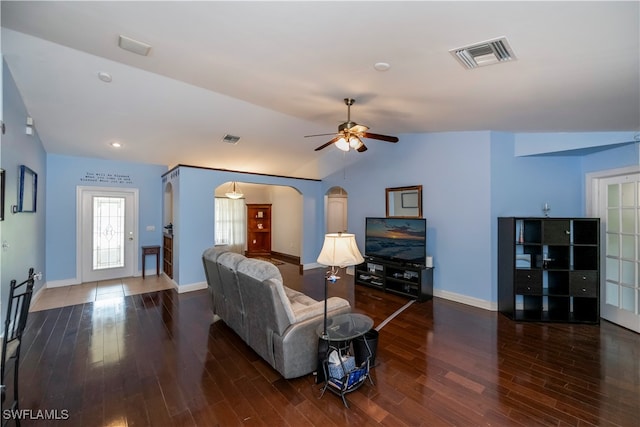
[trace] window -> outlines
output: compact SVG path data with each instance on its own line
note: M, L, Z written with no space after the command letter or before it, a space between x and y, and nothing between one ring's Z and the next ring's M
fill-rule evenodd
M230 246L233 252L241 253L244 251L246 239L246 209L244 199L215 198L215 221L214 225L215 245L226 245Z

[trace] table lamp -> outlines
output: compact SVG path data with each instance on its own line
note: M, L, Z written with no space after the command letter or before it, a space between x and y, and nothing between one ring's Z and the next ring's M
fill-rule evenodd
M321 251L317 259L317 263L331 267L329 271L327 271L324 282L324 313L323 338L327 338L327 292L328 282L335 282L340 278L336 275L339 268L356 265L365 262L357 246L354 234L342 233L330 233L325 235L324 243Z

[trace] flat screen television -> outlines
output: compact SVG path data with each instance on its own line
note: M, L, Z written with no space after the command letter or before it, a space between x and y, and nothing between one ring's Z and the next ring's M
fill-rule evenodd
M365 256L398 262L424 265L426 258L426 219L420 218L366 218L365 237Z

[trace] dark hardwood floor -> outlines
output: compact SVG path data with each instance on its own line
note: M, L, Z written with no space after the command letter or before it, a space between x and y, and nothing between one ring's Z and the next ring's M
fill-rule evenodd
M251 425L260 426L364 425L417 426L533 425L562 426L638 426L640 418L640 335L606 322L598 326L554 324L516 323L498 314L441 299L411 305L380 330L376 366L373 370L375 386L367 384L347 396L351 409L344 408L339 397L328 393L321 399L313 375L285 381L222 322L213 323L207 290L181 294L168 290L30 313L23 348L21 370L21 408L36 411L68 410L69 420L25 420L22 425L99 426L217 426ZM370 315L377 326L408 301L403 298L354 285L352 276L344 276L329 292L351 300L354 311ZM280 266L287 284L321 300L323 269L307 271L300 277L296 265Z

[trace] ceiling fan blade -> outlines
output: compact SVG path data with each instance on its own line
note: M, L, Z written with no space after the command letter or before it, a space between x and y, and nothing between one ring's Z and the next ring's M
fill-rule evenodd
M324 144L316 148L314 151L319 151L325 148L334 143L340 139L341 135L337 135L336 137Z
M357 148L358 153L359 152L362 152L367 151L367 147L366 147L363 142L363 144L359 145L361 146Z
M380 140L388 142L395 143L399 141L398 137L371 133L365 132L360 135L365 138Z
M333 133L317 134L311 135L307 135L303 136L306 138L309 137L326 136L331 135L335 135L335 132L331 132Z

